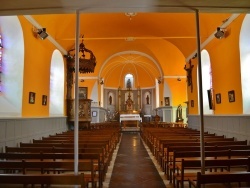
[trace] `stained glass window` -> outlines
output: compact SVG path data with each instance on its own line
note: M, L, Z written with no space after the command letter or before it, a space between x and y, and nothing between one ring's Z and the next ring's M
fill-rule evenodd
M3 49L2 40L2 36L0 33L0 92L2 92L2 81L1 77L2 71L2 61Z

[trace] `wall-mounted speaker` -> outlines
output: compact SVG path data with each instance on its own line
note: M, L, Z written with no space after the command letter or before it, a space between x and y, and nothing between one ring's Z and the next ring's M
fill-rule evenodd
M37 32L37 36L38 34L39 38L43 40L47 38L48 36L48 34L46 32L46 28L41 28L43 29L38 29Z
M224 30L219 27L218 26L217 31L214 35L217 39L223 39L221 38L225 37L225 30Z

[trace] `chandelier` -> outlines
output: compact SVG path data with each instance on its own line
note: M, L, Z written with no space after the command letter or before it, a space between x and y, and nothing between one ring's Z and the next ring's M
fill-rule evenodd
M83 35L82 37L82 41L79 46L79 72L82 73L93 73L96 65L96 58L92 51L86 48L83 42ZM70 50L69 50L67 55L65 55L66 59L67 59L68 71L73 72L75 72L75 48Z

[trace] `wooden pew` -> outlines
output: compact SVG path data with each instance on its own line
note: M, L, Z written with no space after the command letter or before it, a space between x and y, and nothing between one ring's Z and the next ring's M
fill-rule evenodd
M192 129L176 128L142 128L141 134L143 139L146 144L150 147L150 144L154 145L154 143L156 140L158 134L162 134L162 132L165 136L178 135L198 135L200 134L199 131L193 130Z
M172 168L171 165L172 167L173 158L171 158L173 154L173 151L182 151L189 152L196 151L200 151L200 146L168 146L167 148L166 155L164 163L165 168L165 173L167 174L167 178L169 178L170 174L170 168ZM212 151L227 150L231 149L232 150L250 150L250 145L227 145L225 146L205 146L205 151Z
M50 174L51 172L55 174L57 172L58 174L68 172L73 172L74 170L74 160L53 161L43 161L23 160L8 160L6 161L0 161L0 169L9 171L10 170L15 172L16 171L21 171L23 175L24 174L33 174L35 170L36 171L40 171L40 174ZM92 187L96 187L96 185L99 180L99 174L96 174L93 160L87 159L89 160L79 160L78 164L78 168L79 172L83 172L85 174L84 178L86 183L91 183Z
M155 155L158 162L161 162L161 158L162 158L165 147L168 143L182 142L194 142L199 143L200 141L200 136L190 136L189 138L184 136L178 136L178 138L173 136L169 136L165 137L159 137L157 141L155 141L156 143L149 147L152 147L151 152ZM205 136L204 139L206 143L209 143L206 145L215 145L215 143L218 145L226 145L224 144L230 145L240 145L244 144L247 145L247 142L243 141L234 141L234 138L226 138L223 136ZM230 143L231 141L231 144ZM237 143L238 142L240 143Z
M22 143L21 141L20 146L20 147L24 147L22 148L29 147L46 148L46 147L51 148L53 147L58 148L74 148L74 144L72 143ZM106 151L110 153L113 153L114 148L109 146L109 144L105 142L101 143L80 143L78 144L78 148L105 148Z
M29 184L36 185L34 184L58 185L79 185L82 187L80 188L84 188L86 187L84 179L84 173L76 175L72 174L0 174L0 184L2 184L2 186L6 186L9 184L21 184L25 185Z
M250 159L249 157L248 158L244 158L224 159L206 159L204 164L206 169L210 169L215 168L215 169L219 168L223 169L221 170L222 172L224 168L227 170L223 173L227 173L231 171L231 167L242 167L243 171L247 171L250 167ZM181 164L177 166L177 173L174 174L174 182L176 181L177 188L179 188L179 183L181 186L181 188L184 188L184 181L188 181L189 178L193 180L194 180L196 176L196 172L187 173L186 171L189 169L195 169L199 171L201 170L201 160L199 159L189 159L191 160L186 159L182 159ZM211 171L207 173L213 173L217 172L217 170L214 172ZM175 188L175 183L174 186Z
M200 146L200 142L199 140L193 141L185 140L184 142L181 140L170 140L163 142L158 150L157 155L155 155L156 158L158 162L161 166L164 172L165 168L164 161L165 160L167 155L166 154L168 146ZM210 139L205 138L205 146L213 146L230 145L247 145L247 141L233 141L230 139L226 139L226 138L222 141L223 140L212 139L208 138Z
M3 160L20 160L18 161L25 160L30 160L30 159L38 161L49 161L47 160L56 161L61 161L69 159L74 160L74 153L0 153L0 161ZM102 186L105 175L104 172L104 160L101 154L95 153L81 153L78 155L78 159L81 160L86 159L90 159L94 161L95 170L96 169L98 169L99 181L99 185L101 185Z
M200 150L200 143L198 142L187 142L189 141L183 142L177 142L171 141L173 142L170 142L163 144L159 155L161 157L158 160L161 165L163 170L165 171L166 169L166 163L168 163L170 154L169 152L171 152L174 150L178 151L185 150L186 146L187 148L187 149L191 147L195 147L197 148L193 150ZM211 141L211 140L209 141L205 141L205 145L206 147L211 146L219 146L224 147L222 146L227 146L229 147L225 149L232 149L237 150L241 149L245 150L246 149L250 149L250 146L247 145L247 140L243 141L213 141L215 140ZM235 144L235 148L234 146Z
M207 184L227 184L235 182L239 183L239 187L241 187L241 185L240 183L244 182L248 182L248 186L246 187L249 187L250 179L250 172L238 172L222 173L218 173L202 174L201 172L197 172L197 174L196 181L193 180L193 178L189 178L189 187L191 188L192 186L196 188L201 188L202 185ZM230 187L229 184L228 187Z
M82 143L82 144L87 143L103 143L107 142L110 147L111 148L115 148L118 142L119 142L119 138L113 139L109 138L97 137L87 137L83 138L79 138L78 142L79 144ZM37 140L33 140L33 143L51 143L74 143L74 138L72 137L43 137L42 140L38 141Z
M175 178L179 175L175 173L176 169L178 169L177 166L181 166L178 164L181 163L183 159L191 159L200 160L200 152L198 151L188 151L190 152L182 151L174 151L173 154L173 158L172 165L169 165L169 175L170 183L172 183L172 180L175 188ZM204 154L206 158L213 159L217 159L218 157L222 157L228 159L229 159L230 155L230 150L221 150L217 151L205 151Z

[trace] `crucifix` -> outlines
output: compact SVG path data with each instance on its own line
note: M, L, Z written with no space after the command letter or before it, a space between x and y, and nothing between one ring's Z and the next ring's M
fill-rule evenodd
M189 66L188 68L185 64L184 70L185 69L187 73L187 78L188 86L191 86L191 94L193 90L192 75L192 70L194 66L194 65L191 64L191 58L189 61Z

